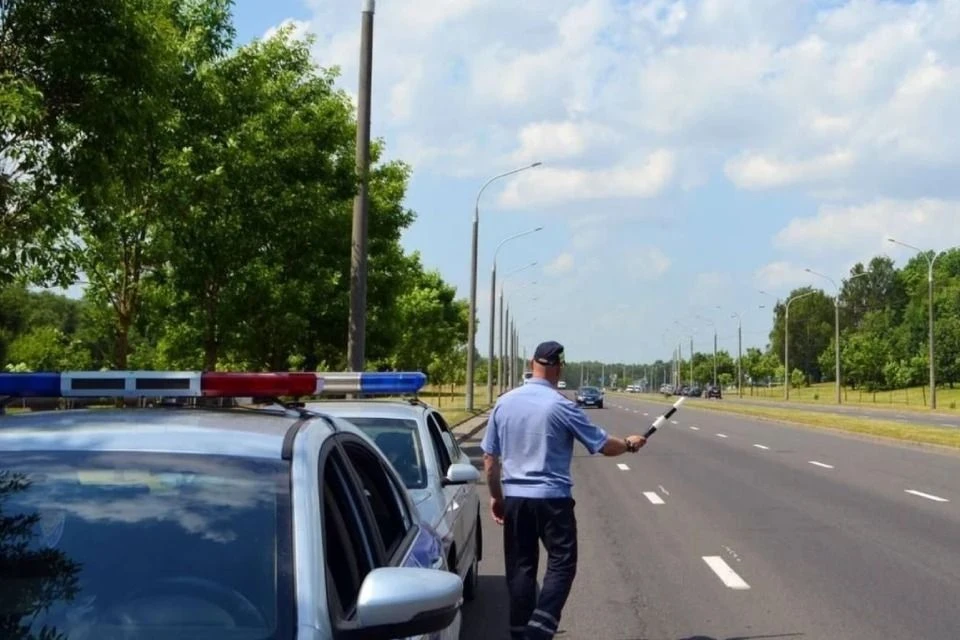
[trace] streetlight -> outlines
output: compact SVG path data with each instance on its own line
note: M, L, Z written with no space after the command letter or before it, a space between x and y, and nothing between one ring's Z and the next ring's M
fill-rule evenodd
M690 368L690 382L692 388L695 385L694 372L694 352L693 335L696 331L695 329L691 329L681 323L677 320L674 320L674 323L678 326L691 332L690 339L690 353L691 357Z
M500 362L498 365L498 382L500 382L500 392L504 392L505 386L503 382L504 373L510 374L504 364L504 359L507 355L510 346L507 339L507 332L510 326L510 318L509 309L504 300L504 283L512 276L536 265L536 261L513 270L504 276L501 283L500 298L500 307L501 311L500 322ZM536 280L518 288L518 290L523 288L532 284L536 285ZM506 313L506 324L507 328L505 331L505 326L504 313Z
M476 322L477 255L479 215L479 204L483 191L494 181L541 165L540 161L530 165L501 174L489 179L481 188L477 195L472 226L471 277L469 311L466 389L466 411L473 411L474 391L473 387L474 379L474 361Z
M789 308L791 303L802 298L812 295L818 291L813 290L793 297L788 299L785 304L785 322L784 326L785 332L784 355L785 381L785 400L789 400L790 381L789 368Z
M928 264L928 287L929 311L929 377L931 404L930 405L931 409L936 409L935 350L934 317L933 276L934 265L940 253L935 252L932 258L927 255L927 253L916 247L896 240L888 237L888 241L914 250L925 258Z
M737 367L738 389L738 397L743 398L742 389L742 320L740 312L733 312L730 318L736 318L738 322L738 352Z
M840 359L840 338L839 319L840 289L834 280L823 274L807 268L804 271L827 280L834 286L836 293L834 302L835 306L835 374L836 382L835 386L836 394L836 403L841 404L841 385L840 374L841 370ZM850 280L870 274L869 270L865 272L851 276ZM784 375L789 379L789 371L787 370Z
M496 302L496 289L497 259L499 251L506 242L543 230L542 225L538 227L507 237L498 244L494 253L491 281L490 302L490 316L488 366L487 381L488 403L493 405L493 371L495 334Z

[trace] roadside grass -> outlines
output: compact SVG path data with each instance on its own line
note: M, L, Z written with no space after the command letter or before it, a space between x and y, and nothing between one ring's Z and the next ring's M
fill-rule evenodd
M870 392L859 389L841 389L842 399L845 404L901 410L928 411L930 399L928 386L915 387L886 391ZM822 404L827 405L835 403L835 388L832 382L814 384L808 387L791 387L789 402L800 404ZM937 387L937 411L960 412L960 388ZM744 387L744 399L784 401L784 387L780 385L771 387ZM726 396L736 392L725 391Z
M880 419L865 419L854 416L807 411L799 409L738 404L726 404L726 400L713 401L688 397L685 403L693 408L730 414L734 414L828 430L859 434L897 441L940 446L960 450L960 429L954 428L907 424ZM677 400L654 394L643 394L640 398L666 404L672 404Z

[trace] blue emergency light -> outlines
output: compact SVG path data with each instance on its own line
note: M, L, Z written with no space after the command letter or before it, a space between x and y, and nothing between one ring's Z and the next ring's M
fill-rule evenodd
M0 396L28 398L109 397L218 397L308 396L335 394L398 395L417 393L426 383L428 377L422 372L280 372L272 373L165 371L68 371L55 373L0 373Z

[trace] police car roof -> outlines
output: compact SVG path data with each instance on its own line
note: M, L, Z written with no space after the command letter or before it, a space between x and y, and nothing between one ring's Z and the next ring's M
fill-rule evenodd
M113 409L31 412L0 417L0 450L113 450L176 453L192 453L281 459L284 436L300 418L297 412L285 410L148 408L144 409ZM343 420L334 420L337 429L355 432L360 431ZM320 423L333 432L328 423L321 419Z
M405 419L416 418L427 409L426 405L400 400L391 400L372 399L364 401L338 401L334 400L310 402L305 402L305 409L341 417L372 417Z

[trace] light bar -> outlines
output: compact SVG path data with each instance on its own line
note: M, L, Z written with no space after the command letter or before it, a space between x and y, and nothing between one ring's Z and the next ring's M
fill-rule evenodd
M397 395L416 393L426 384L427 376L420 372L290 372L264 373L224 372L95 371L68 371L57 373L0 373L0 397L197 397L308 396L330 394Z

